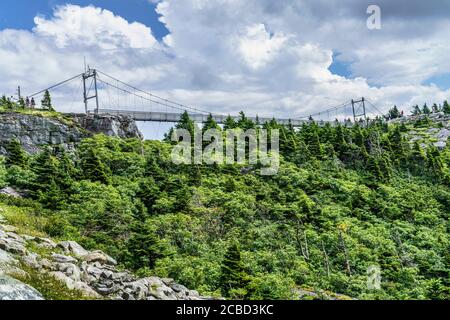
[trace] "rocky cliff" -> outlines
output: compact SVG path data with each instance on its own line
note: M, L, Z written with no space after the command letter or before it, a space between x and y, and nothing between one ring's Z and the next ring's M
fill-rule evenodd
M6 153L5 146L13 139L18 139L26 151L31 154L39 152L44 145L61 145L67 149L72 149L74 145L79 142L84 138L95 134L102 133L106 135L124 138L138 138L142 139L142 136L133 120L124 116L102 115L69 114L54 116L49 116L37 113L31 114L9 112L0 113L0 156Z
M56 242L51 239L23 234L15 227L8 225L1 215L2 211L0 207L0 300L40 300L46 297L31 286L33 281L37 283L45 289L51 291L55 295L55 286L51 282L57 282L62 288L62 295L67 296L65 291L73 293L71 297L76 296L80 299L148 300L201 300L212 298L200 296L198 292L187 288L171 279L155 277L138 278L128 271L120 270L116 267L117 263L113 258L99 250L88 251L74 241L66 241Z

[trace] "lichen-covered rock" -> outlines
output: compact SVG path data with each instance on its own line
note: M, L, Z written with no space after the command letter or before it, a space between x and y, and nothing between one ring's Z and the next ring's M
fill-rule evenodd
M83 256L83 260L89 263L92 262L98 262L102 264L112 265L116 265L117 264L116 260L99 250L98 250L90 252L88 255Z
M35 289L17 280L5 275L0 275L0 300L44 300L41 294Z
M58 243L59 247L63 248L66 253L70 253L79 258L81 258L89 254L89 252L76 242L74 241L63 241Z
M1 189L0 190L0 194L6 195L15 198L21 198L22 196L22 194L20 193L15 189L11 187L6 187Z
M59 254L53 253L52 256L52 260L58 263L77 263L77 261L76 259L72 257Z

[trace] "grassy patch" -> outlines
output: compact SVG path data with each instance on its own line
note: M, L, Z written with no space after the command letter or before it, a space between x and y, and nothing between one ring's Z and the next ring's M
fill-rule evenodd
M17 228L17 232L20 234L25 234L37 237L46 237L44 230L47 222L46 218L32 213L26 208L20 208L18 207L5 205L4 203L0 203L0 214L6 219L7 223Z
M63 115L64 114L54 111L49 111L34 109L8 109L0 106L0 114L3 113L14 113L33 116L48 118L54 119L66 125L73 127L77 126L77 124L73 121L71 117Z

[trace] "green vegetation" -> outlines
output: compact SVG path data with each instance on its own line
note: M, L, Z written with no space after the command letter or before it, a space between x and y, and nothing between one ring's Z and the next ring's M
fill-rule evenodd
M183 284L204 294L223 295L230 298L263 299L284 299L295 298L291 289L295 287L342 294L361 299L449 299L450 242L448 235L450 205L449 176L450 154L448 147L441 151L431 146L424 147L406 140L404 127L375 121L368 127L320 126L312 122L295 131L291 126L282 127L273 121L261 127L280 129L281 164L277 176L260 176L259 168L242 165L174 165L170 158L172 143L156 141L123 140L100 135L83 140L73 155L59 148L46 149L41 154L16 158L15 154L22 154L13 141L6 161L0 160L0 185L10 185L28 192L30 199L12 199L2 196L0 200L17 213L3 215L28 228L58 238L73 239L89 249L101 249L118 259L122 266L140 273L171 277ZM380 290L370 290L366 284L368 268L373 265L380 266L382 279ZM239 121L227 119L226 127L259 128L242 114ZM185 117L177 127L192 130L193 123ZM216 127L210 118L207 126Z
M50 92L47 96L45 93L43 100L41 102L41 108L39 109L32 108L31 106L27 106L22 98L16 102L4 96L0 97L0 114L5 113L10 113L12 112L27 115L50 118L55 119L67 125L72 126L76 126L76 125L71 118L60 113L56 112L52 104L51 99Z

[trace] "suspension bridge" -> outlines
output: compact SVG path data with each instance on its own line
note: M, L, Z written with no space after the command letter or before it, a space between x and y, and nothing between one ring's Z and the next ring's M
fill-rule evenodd
M136 121L153 122L178 122L184 112L187 112L192 120L198 123L204 123L210 115L219 124L223 124L230 115L211 112L177 102L171 100L141 89L96 69L90 68L81 73L28 96L28 98L40 99L47 90L53 94L64 87L71 87L74 91L72 95L72 106L75 101L81 102L79 98L82 94L84 113L98 115L102 114L119 115L130 117ZM259 123L263 123L274 120L283 125L290 125L298 127L312 119L320 123L333 123L337 120L341 122L366 122L370 118L383 115L380 109L368 99L364 97L347 101L335 106L329 107L311 114L290 118L247 116L247 118ZM66 89L63 99L67 102L68 93ZM240 115L231 115L235 120L239 119ZM81 113L79 105L76 113Z

